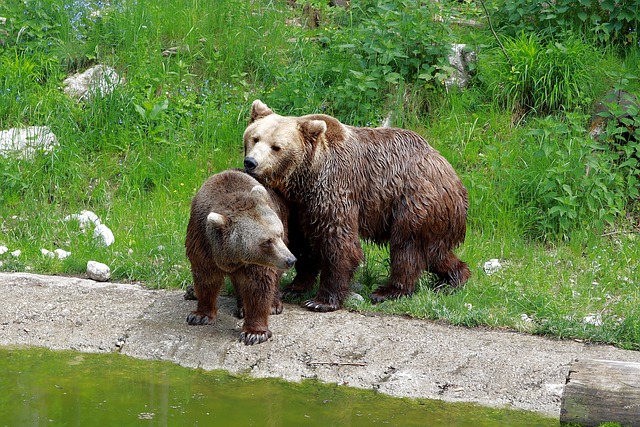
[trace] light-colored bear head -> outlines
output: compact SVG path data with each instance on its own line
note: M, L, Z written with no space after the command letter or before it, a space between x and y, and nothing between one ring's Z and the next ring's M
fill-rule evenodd
M244 134L245 160L244 161L245 171L271 187L283 190L291 174L301 167L310 167L317 144L327 130L327 123L323 120L314 118L315 116L294 117L282 116L276 114L265 104L259 100L255 100L252 105L249 125Z
M231 272L240 265L253 264L284 270L291 268L296 260L283 241L284 233L283 223L273 209L269 206L267 189L260 185L256 185L247 196L249 199L244 208L227 215L215 212L210 212L207 217L206 232L212 244L212 250L219 267L225 271Z

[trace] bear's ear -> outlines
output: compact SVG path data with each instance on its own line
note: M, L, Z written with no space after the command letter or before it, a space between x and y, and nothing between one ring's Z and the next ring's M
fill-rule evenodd
M250 192L251 196L258 200L266 200L268 197L268 193L266 189L266 188L261 185L257 185L252 188Z
M250 124L257 120L267 116L274 113L266 104L259 100L254 100L251 107Z
M226 216L211 211L207 217L207 222L211 225L217 226L220 227L224 226L228 224L229 220Z
M322 120L304 120L300 125L300 129L304 140L307 141L315 142L322 133L326 132L327 126L326 122Z

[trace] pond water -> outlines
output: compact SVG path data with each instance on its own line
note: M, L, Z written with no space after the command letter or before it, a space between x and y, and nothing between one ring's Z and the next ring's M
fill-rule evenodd
M273 379L254 379L232 376L227 373L184 368L168 362L138 360L117 354L89 354L65 351L61 352L35 348L0 348L0 426L205 426L338 426L342 427L379 425L400 426L494 427L499 426L537 427L558 426L558 421L532 413L486 408L468 404L455 404L429 400L392 398L375 392L310 381L291 383Z

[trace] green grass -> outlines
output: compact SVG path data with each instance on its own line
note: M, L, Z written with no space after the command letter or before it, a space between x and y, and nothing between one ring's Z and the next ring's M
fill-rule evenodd
M0 15L9 18L0 51L0 128L47 124L58 137L60 148L29 160L0 158L0 243L10 250L0 256L0 270L82 275L90 259L110 265L113 279L140 282L152 288L184 288L192 281L183 245L191 198L209 175L242 164L242 138L251 102L259 97L281 114L329 113L350 124L376 126L391 111L395 125L418 131L453 164L470 192L467 240L456 252L470 265L473 275L465 288L451 295L431 292L427 275L414 297L372 306L365 295L387 279L388 248L365 245L367 258L355 277L366 301L347 303L350 309L410 315L468 326L486 326L611 344L640 350L638 206L635 199L637 167L603 146L585 137L590 105L613 84L639 94L639 47L629 45L622 51L593 46L575 36L558 45L532 33L508 40L513 58L524 57L530 41L541 64L559 64L568 57L567 68L555 67L552 74L524 74L506 66L488 29L430 20L434 9L401 8L392 1L353 1L349 11L324 7L322 24L315 30L288 23L303 13L277 1L223 0L205 3L192 0L109 2L99 18L90 15L104 1L7 1L0 5ZM113 66L127 81L113 92L79 105L60 90L64 77L97 62ZM480 48L477 75L468 90L445 92L442 82L448 69L443 56L444 44L463 40ZM104 248L64 217L86 209L95 212L115 235L115 244ZM482 12L470 3L444 3L444 15L483 21ZM73 255L63 261L42 256L40 249L67 249ZM492 275L483 273L484 262L499 258L504 268ZM178 55L163 56L162 51L177 47ZM406 23L417 19L430 24L417 27ZM587 176L585 164L598 165ZM8 253L20 248L19 258ZM395 37L380 37L391 30Z

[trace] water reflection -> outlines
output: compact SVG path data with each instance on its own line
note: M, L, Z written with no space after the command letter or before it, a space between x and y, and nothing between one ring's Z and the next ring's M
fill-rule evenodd
M452 404L439 401L400 399L384 396L374 392L308 381L296 385L277 380L256 380L231 376L223 372L209 372L184 368L168 362L142 361L116 354L83 354L72 352L57 352L41 349L0 349L0 425L19 426L67 425L72 426L183 426L264 426L275 427L298 426L370 426L375 423L390 426L426 426L467 427L497 426L540 427L559 425L557 421L526 412L497 410L465 404Z

